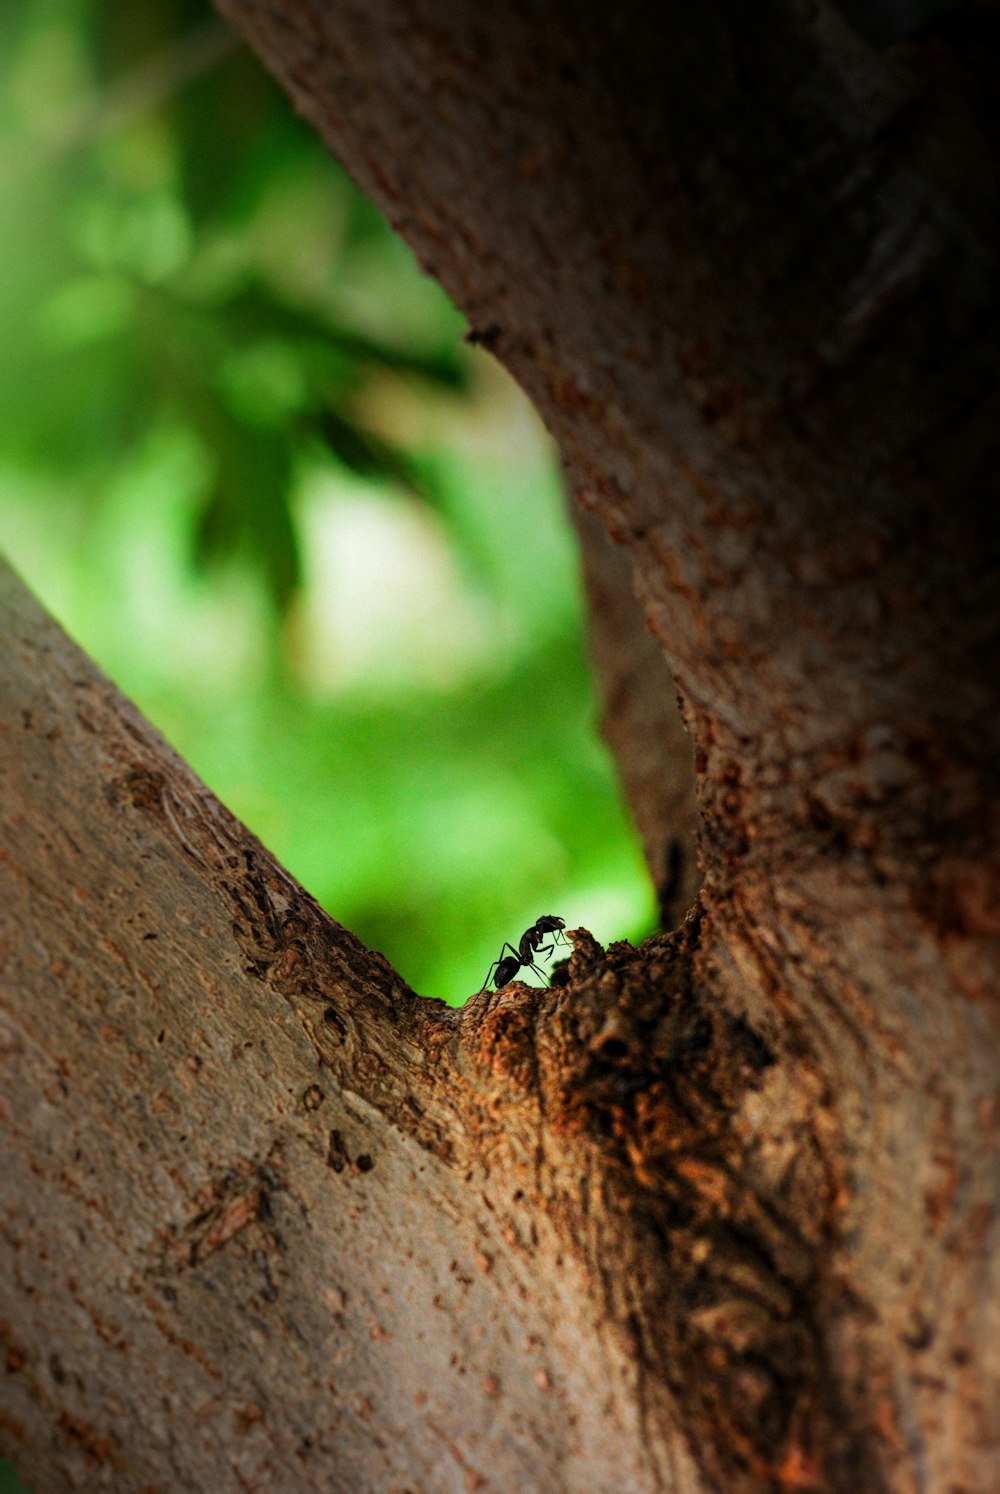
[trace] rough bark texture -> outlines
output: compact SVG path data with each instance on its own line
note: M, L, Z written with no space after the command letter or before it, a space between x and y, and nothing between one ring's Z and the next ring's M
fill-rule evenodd
M700 884L697 856L697 817L692 743L682 721L669 664L651 632L633 590L631 565L625 549L611 542L597 516L578 504L571 510L580 547L587 605L590 657L602 699L601 728L617 764L624 793L640 835L647 865L657 894L660 928L670 931L693 904ZM569 473L571 491L577 487Z
M461 1013L414 996L383 960L326 917L221 806L4 571L0 588L4 900L2 910L0 1273L5 1364L0 1443L37 1488L194 1489L560 1489L586 1491L657 1487L666 1468L701 1486L653 1414L662 1386L638 1399L640 1284L611 1278L609 1248L635 1202L621 1148L605 1159L599 1127L612 1111L609 997L629 990L653 1015L684 1073L688 1026L726 1053L727 1073L697 1104L718 1123L755 1078L760 1056L750 1037L686 1006L684 941L653 948L640 975L581 936L576 995L512 988L473 999Z
M995 21L988 11L954 14L934 33L879 51L824 0L676 7L653 35L644 6L458 5L442 0L226 0L223 6L545 415L584 502L632 557L637 593L672 672L695 747L704 888L683 929L638 952L600 949L582 932L564 985L547 997L512 987L453 1016L417 1002L380 962L324 918L94 680L29 619L1 741L31 807L15 825L9 948L19 1002L7 1048L15 1053L8 1246L16 1260L9 1416L59 1469L73 1456L102 1459L124 1486L258 1486L446 1488L992 1491L1000 1484L998 962L997 658L998 314ZM77 1362L46 1359L68 1321ZM27 1268L44 1227L49 1264Z

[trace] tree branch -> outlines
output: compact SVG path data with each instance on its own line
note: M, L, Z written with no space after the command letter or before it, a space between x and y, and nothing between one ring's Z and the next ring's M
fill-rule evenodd
M644 1145L637 1136L615 1161L618 1212L606 1219L599 1142L615 1106L608 1089L629 1039L606 1037L610 992L620 981L587 935L574 959L577 981L552 995L516 985L474 998L461 1014L415 996L384 962L321 912L3 571L0 620L5 660L0 739L4 829L2 1082L5 1168L0 1183L2 1313L7 1365L2 1438L27 1478L50 1490L110 1476L118 1487L237 1488L258 1483L344 1491L418 1479L428 1487L594 1489L594 1480L654 1489L673 1468L685 1490L701 1488L673 1412L667 1413L652 1282L612 1288L613 1263ZM648 1379L642 1438L635 1434L635 1376ZM627 1070L626 1109L652 1077Z
M675 937L605 952L582 930L552 992L515 985L473 998L461 1013L416 997L390 968L318 909L4 572L0 608L6 660L0 738L4 825L2 1083L5 1169L0 1184L7 1381L3 1438L28 1477L61 1489L98 1470L120 1487L235 1488L261 1482L346 1491L416 1478L427 1486L583 1490L606 1487L752 1490L788 1459L839 1489L879 1487L861 1427L842 1400L828 1360L838 1292L822 1265L834 1220L834 1160L813 1114L814 1080L787 1069L746 1021L727 1016L693 979L707 931L696 914ZM770 1154L760 1103L779 1097L784 1149Z
M983 1429L1000 1415L1000 1352L980 1307L998 1291L989 1233L1000 1209L997 973L1000 968L1000 704L997 699L1000 424L996 421L1000 318L995 34L973 14L884 50L857 34L829 0L676 9L652 23L640 4L460 7L443 0L344 0L336 5L220 0L307 116L534 400L586 502L633 558L636 593L672 671L695 747L706 914L694 984L751 1021L788 1069L815 1083L815 1124L836 1201L829 1268L871 1312L865 1323L849 1309L833 1331L841 1383L877 1445L885 1478L993 1487L997 1448Z
M994 1489L1000 1345L985 1306L998 1298L992 1237L1000 1204L996 600L998 285L988 43L921 38L884 53L855 36L828 2L687 10L654 36L640 7L455 7L443 0L225 1L295 98L536 400L589 504L632 556L639 600L670 665L695 744L705 878L700 903L676 936L606 954L582 930L563 986L480 995L459 1016L417 1000L393 971L322 914L8 582L9 663L0 747L5 783L6 1114L11 1160L4 1179L10 1421L68 1481L88 1458L111 1466L122 1486L237 1487L242 1479L355 1489L392 1481L547 1489Z

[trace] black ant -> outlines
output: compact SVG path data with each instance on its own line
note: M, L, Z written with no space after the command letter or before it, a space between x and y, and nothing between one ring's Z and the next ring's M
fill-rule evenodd
M562 931L565 927L565 921L555 915L543 915L521 936L518 951L508 942L503 943L500 958L492 964L481 990L486 990L492 976L497 991L510 983L521 968L529 968L545 980L545 974L535 963L534 955L549 955L556 942L569 944ZM542 941L546 934L553 934L553 942L543 948Z

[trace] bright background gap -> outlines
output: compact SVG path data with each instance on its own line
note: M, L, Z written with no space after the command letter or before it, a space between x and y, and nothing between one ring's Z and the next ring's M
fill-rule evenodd
M647 934L656 917L648 879L596 726L596 704L585 658L578 568L553 452L526 400L486 354L462 346L463 320L293 113L255 60L228 42L204 5L172 0L136 8L121 0L9 0L0 21L0 447L0 546L47 606L229 806L336 918L385 955L417 991L459 1003L479 986L501 946L546 912L589 927L603 941Z

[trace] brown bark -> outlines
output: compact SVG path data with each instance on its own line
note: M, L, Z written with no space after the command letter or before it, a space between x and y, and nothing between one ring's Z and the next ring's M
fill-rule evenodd
M692 742L682 722L670 669L634 594L630 560L622 547L610 543L599 518L578 503L572 511L581 553L583 578L587 602L590 657L602 700L601 729L618 767L622 788L641 837L645 858L657 895L660 927L666 931L675 927L693 903L701 881L697 863L697 819Z
M6 570L0 588L4 877L0 1215L2 1321L6 1366L0 1426L2 1446L39 1490L110 1485L116 1489L608 1489L657 1487L657 1469L688 1460L655 1426L640 1434L634 1344L622 1313L609 1318L601 1291L609 1181L584 1119L562 1097L573 1066L594 1061L577 1033L599 1034L615 977L585 936L576 960L590 998L512 988L473 999L462 1013L416 997L384 962L324 915L43 615ZM551 1135L541 1107L566 1114Z
M10 845L32 833L8 902L19 1009L11 1168L17 1417L57 1469L59 1436L118 1460L121 1487L275 1480L289 1487L635 1489L993 1490L1000 1481L997 1251L999 878L996 787L997 179L992 101L996 51L988 13L954 16L938 32L883 52L856 36L829 3L679 8L656 36L639 6L457 6L444 0L226 0L224 7L540 407L586 504L633 557L637 593L672 671L695 746L704 880L700 903L675 937L605 955L581 932L567 984L546 997L511 987L454 1015L426 1007L316 909L76 662L61 685L34 645L3 722L39 673L45 697L25 731L2 736L33 808ZM57 1324L70 1322L87 1373L45 1367ZM169 1069L153 1013L166 988L184 1004ZM47 1276L24 1274L40 1221L53 1221ZM169 1131L147 1098L163 1091L185 1122ZM173 963L162 968L159 922L171 909ZM119 886L149 922L127 924Z

